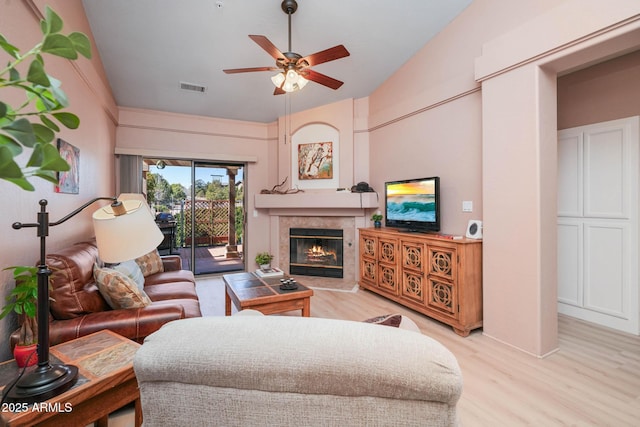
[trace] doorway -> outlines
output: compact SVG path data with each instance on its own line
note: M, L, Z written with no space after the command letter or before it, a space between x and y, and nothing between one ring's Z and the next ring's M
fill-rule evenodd
M637 262L638 256L638 146L640 142L638 131L640 121L638 117L633 117L566 129L559 132L558 139L558 312L566 315L638 335L639 291Z
M244 182L245 176L245 165L207 161L161 158L144 158L144 177L143 188L146 188L148 200L157 222L165 237L159 248L160 253L178 255L182 258L183 268L191 270L196 275L213 274L245 270L243 243L246 239Z

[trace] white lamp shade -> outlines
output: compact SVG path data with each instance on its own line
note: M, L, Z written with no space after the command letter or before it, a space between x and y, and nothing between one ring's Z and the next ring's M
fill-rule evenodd
M137 200L123 200L122 202L127 212L122 215L116 216L111 206L106 206L99 209L93 214L94 229L100 258L106 263L117 263L137 258L154 250L162 241L164 237L154 220L144 202Z

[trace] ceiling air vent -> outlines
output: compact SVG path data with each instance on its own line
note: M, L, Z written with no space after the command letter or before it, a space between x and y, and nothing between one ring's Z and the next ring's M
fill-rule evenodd
M181 82L180 83L180 88L183 90L193 91L195 92L204 93L206 90L206 88L207 87L191 83Z

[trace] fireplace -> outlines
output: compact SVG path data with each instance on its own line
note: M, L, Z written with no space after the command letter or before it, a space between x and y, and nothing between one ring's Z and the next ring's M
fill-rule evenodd
M320 276L324 277L343 278L343 230L337 229L295 228L291 228L289 233L290 247L290 274L295 275Z

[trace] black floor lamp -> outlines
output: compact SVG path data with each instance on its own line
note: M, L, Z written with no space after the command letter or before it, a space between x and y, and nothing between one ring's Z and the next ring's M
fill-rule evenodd
M40 207L36 223L23 223L17 222L12 225L13 229L37 228L37 235L40 239L40 255L37 274L38 298L37 316L38 328L37 366L22 376L7 395L8 400L24 402L39 402L60 394L72 387L77 380L78 368L72 365L58 364L51 364L49 360L49 277L51 273L46 264L46 238L49 232L49 227L56 226L65 222L96 202L102 200L112 200L111 204L97 210L93 215L93 220L97 246L101 259L106 262L115 263L133 259L150 252L158 246L163 239L163 235L155 223L150 211L141 199L120 201L115 197L98 197L86 203L56 222L49 222L49 214L46 209L48 202L44 199L39 201Z

